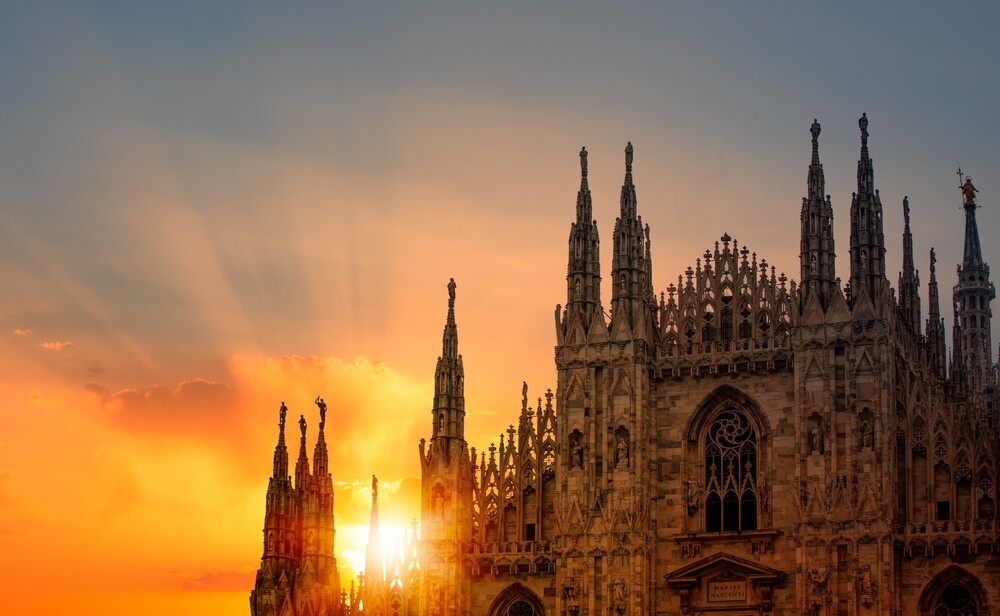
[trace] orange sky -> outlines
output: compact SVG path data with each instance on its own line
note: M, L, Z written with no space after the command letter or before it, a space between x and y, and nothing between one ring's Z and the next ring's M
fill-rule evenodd
M901 198L909 194L918 268L926 275L927 250L935 245L944 297L961 253L962 222L955 168L959 159L979 187L985 260L1000 264L994 229L998 83L974 72L998 52L991 19L899 8L764 7L706 3L665 7L539 6L477 8L328 6L276 11L265 3L177 4L159 6L23 7L0 22L0 281L0 578L8 592L3 611L19 614L244 614L260 552L264 499L281 402L309 418L312 451L318 394L329 403L328 435L342 565L357 561L367 529L371 473L379 474L382 523L403 527L417 514L417 441L430 433L429 412L450 276L458 282L457 319L466 372L469 443L481 449L515 420L525 379L532 400L555 386L553 310L564 298L567 233L574 215L580 145L588 146L594 214L606 239L617 215L625 141L634 143L639 212L652 229L654 285L660 292L726 231L793 278L798 278L798 218L809 159L809 126L816 116L824 126L819 149L834 207L839 268L847 270L847 218L858 150L857 117L868 112L876 180L885 208L888 272L900 269ZM610 267L607 238L601 262Z

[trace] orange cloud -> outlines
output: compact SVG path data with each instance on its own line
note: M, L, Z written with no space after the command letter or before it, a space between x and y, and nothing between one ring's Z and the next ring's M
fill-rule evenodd
M61 351L65 349L73 347L74 343L70 341L53 341L51 342L42 342L40 345L41 348L48 350L57 351Z
M33 333L31 329L16 329L13 331L13 335L19 337L24 337L29 335Z

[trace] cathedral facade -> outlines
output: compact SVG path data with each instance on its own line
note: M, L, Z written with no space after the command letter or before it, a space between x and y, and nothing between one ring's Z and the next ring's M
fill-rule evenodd
M949 353L932 249L924 321L907 204L903 199L902 267L895 290L886 275L883 211L868 146L868 119L862 116L856 191L850 207L849 270L843 283L835 269L834 214L818 153L819 124L814 122L806 195L802 201L799 282L792 281L726 234L660 293L654 291L650 231L638 212L631 144L627 147L619 216L613 225L610 278L601 278L599 229L593 218L585 149L580 153L581 181L569 234L566 303L555 309L557 387L531 401L525 384L519 417L499 443L477 452L465 439L464 369L458 347L454 281L449 286L449 302L427 441L421 440L422 501L419 550L404 579L367 581L396 591L395 601L376 595L364 606L342 602L338 610L412 616L782 615L841 616L893 615L978 616L1000 609L1000 535L995 504L1000 438L990 324L994 288L982 255L976 218L976 190L969 179L962 186L965 226L964 253L952 293L955 312ZM288 568L310 543L299 537ZM610 306L604 305L601 283L610 284ZM269 549L266 521L264 569Z

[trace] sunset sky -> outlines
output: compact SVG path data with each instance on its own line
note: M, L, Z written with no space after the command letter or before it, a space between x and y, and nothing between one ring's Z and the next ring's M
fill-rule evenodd
M908 194L926 317L927 252L935 245L946 320L964 226L956 167L972 175L980 193L979 221L987 261L1000 268L1000 139L998 6L983 2L923 11L908 3L704 2L694 3L495 2L478 9L459 4L172 2L11 3L0 11L0 571L7 613L245 615L261 548L264 499L281 401L310 421L310 452L315 434L317 394L326 399L341 564L355 563L367 532L370 474L379 474L382 521L398 528L419 514L417 440L429 435L434 369L446 313L448 278L456 278L460 350L465 359L468 439L481 449L516 419L523 380L533 400L555 385L553 309L565 300L566 243L579 183L578 150L587 145L595 216L606 239L617 215L625 143L633 142L639 212L652 229L654 285L660 292L726 231L793 278L798 278L798 216L805 189L812 118L821 121L820 151L835 212L839 276L847 278L848 214L859 148L858 116L867 111L877 186L882 195L891 282L901 266L902 197ZM610 240L601 261L608 272Z

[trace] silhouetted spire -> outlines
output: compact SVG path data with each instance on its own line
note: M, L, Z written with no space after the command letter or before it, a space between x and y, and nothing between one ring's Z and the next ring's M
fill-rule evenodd
M434 425L433 438L444 437L464 439L464 370L461 356L458 352L458 339L455 310L456 285L454 279L450 279L448 286L449 297L447 318L443 334L442 354L438 359L436 370L435 391L435 408L433 412Z
M306 451L306 429L307 425L304 416L300 415L299 425L300 427L300 448L295 470L296 480L295 486L297 490L304 489L310 477L309 463Z
M384 560L380 537L380 528L378 510L378 481L376 476L372 474L372 494L368 542L366 554L365 569L365 578L368 595L378 591L384 582Z
M325 440L325 426L327 407L326 403L321 397L317 396L315 403L319 410L320 418L318 435L316 444L314 449L313 470L316 477L325 477L328 473L328 452Z
M900 299L899 304L905 326L915 334L919 334L920 328L919 276L914 267L913 242L910 226L910 213L908 197L904 197L903 202L904 223L903 242L903 262L899 280L899 287Z
M855 300L864 290L874 302L885 284L885 246L883 228L882 206L878 192L874 187L874 173L868 147L868 120L865 113L858 121L861 132L861 151L858 163L857 178L857 192L852 196L851 215L851 295Z
M945 337L945 325L940 313L939 292L936 276L936 258L935 249L931 247L929 257L929 268L930 276L928 286L928 304L929 308L927 326L928 355L931 366L932 372L939 377L944 378L947 365L947 361Z
M279 412L279 434L277 444L275 448L272 475L272 479L277 480L286 480L288 476L288 454L285 439L285 424L287 411L287 407L283 400Z
M623 220L636 218L636 195L632 177L633 147L629 141L625 149L625 177L621 191L620 208L620 215Z
M829 197L825 195L825 179L818 152L818 138L821 132L820 124L815 119L810 129L812 140L812 155L807 178L807 196L803 198L801 213L800 260L803 308L810 295L817 295L821 308L826 309L836 284L834 239L833 234L833 210Z

